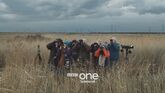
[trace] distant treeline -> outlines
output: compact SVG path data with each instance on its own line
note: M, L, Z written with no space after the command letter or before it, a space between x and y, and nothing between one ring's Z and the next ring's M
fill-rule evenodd
M48 33L55 34L165 34L165 32L0 32L0 34L50 34Z

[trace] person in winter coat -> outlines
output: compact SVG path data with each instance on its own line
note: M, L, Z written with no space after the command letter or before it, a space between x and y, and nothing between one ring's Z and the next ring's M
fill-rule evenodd
M98 48L98 49L95 53L95 57L97 58L98 64L99 66L106 67L108 63L108 60L106 60L110 57L110 53L104 46L100 46L100 48Z
M57 66L60 59L60 47L63 43L64 42L60 39L56 39L56 40L48 44L47 45L48 50L50 50L50 52L48 64L52 66L56 66L55 67Z
M119 59L120 46L118 42L117 44L117 41L115 37L112 37L110 40L110 44L108 44L108 50L109 50L111 55L110 58L110 65L112 68L112 65L117 63Z

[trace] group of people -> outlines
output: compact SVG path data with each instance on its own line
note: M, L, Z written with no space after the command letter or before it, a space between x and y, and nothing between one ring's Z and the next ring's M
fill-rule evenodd
M55 68L62 67L70 68L73 64L80 64L91 65L95 67L111 67L118 62L119 56L120 46L117 42L115 37L112 37L109 42L103 42L105 43L99 42L95 42L90 45L87 44L83 39L77 40L68 41L64 41L61 39L60 38L48 44L47 47L50 51L50 55L48 64Z

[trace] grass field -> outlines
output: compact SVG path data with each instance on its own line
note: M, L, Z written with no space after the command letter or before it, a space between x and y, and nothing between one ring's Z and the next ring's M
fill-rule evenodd
M19 34L15 33L11 34L6 34L0 33L0 69L1 67L0 74L0 93L165 93L165 38L165 34L136 34L138 35L132 34L43 34L40 36L32 36L28 34ZM113 36L115 36L120 44L134 45L133 53L129 57L129 62L127 65L125 62L124 55L121 53L119 64L113 68L105 74L100 73L103 71L98 72L100 76L99 80L92 84L83 84L79 82L79 79L75 78L69 78L65 76L55 74L47 68L47 63L49 55L49 52L46 47L47 44L57 38L61 38L64 40L69 40L76 39L85 38L87 43L90 44L95 41L99 40L104 41L108 41ZM35 58L37 54L37 45L40 45L41 49L41 53L43 60L43 65L34 65L36 62ZM74 71L76 72L76 68Z

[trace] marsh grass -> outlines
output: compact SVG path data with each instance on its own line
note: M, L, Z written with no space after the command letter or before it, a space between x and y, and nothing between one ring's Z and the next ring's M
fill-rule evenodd
M81 35L54 35L46 34L45 37L50 37L52 40L41 40L29 41L24 39L14 40L14 36L12 37L6 36L0 37L1 38L0 53L0 59L1 63L4 62L3 69L1 73L0 84L0 93L165 93L165 62L164 64L165 58L165 45L164 41L165 39L165 35L114 35L119 39L120 43L125 44L133 44L135 47L133 54L129 55L130 59L128 64L125 63L124 55L121 53L119 64L118 64L111 69L105 72L104 70L100 70L97 72L100 76L99 80L98 80L93 84L82 84L78 78L69 78L64 74L55 74L55 72L50 70L47 65L48 55L49 57L49 52L46 48L46 44L56 38L60 37L64 37L64 39L73 39L78 37ZM85 35L80 37L87 38L87 42L90 43L95 40L99 39L103 40L107 40L113 35L98 35L100 36L92 35ZM41 53L43 60L43 65L34 65L35 57L37 54L37 47L38 43L41 47ZM72 72L82 72L82 68L73 68Z

